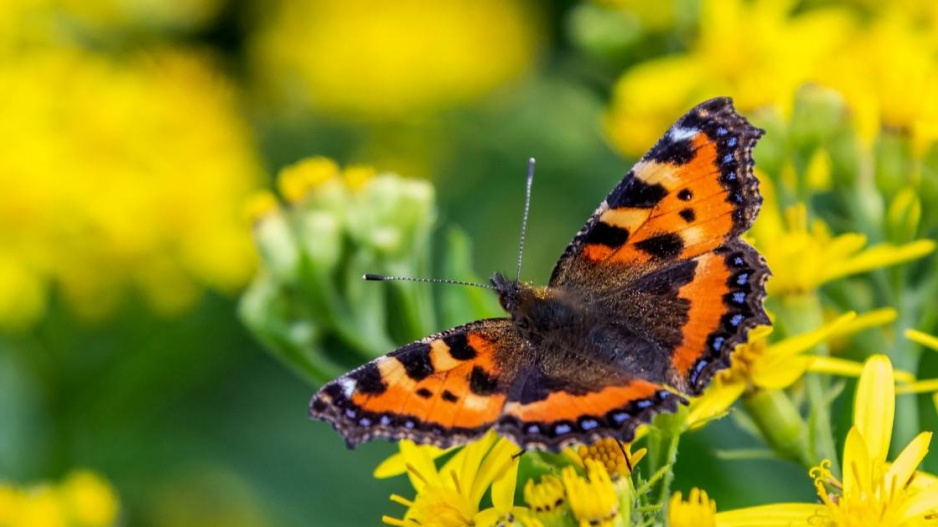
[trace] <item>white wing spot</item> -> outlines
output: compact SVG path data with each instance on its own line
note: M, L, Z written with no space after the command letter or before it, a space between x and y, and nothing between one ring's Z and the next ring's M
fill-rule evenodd
M675 126L670 129L669 134L670 137L673 142L677 142L694 137L697 133L697 129L679 127Z
M347 398L351 398L356 386L356 381L352 379L346 378L342 378L337 381L342 389L343 393Z

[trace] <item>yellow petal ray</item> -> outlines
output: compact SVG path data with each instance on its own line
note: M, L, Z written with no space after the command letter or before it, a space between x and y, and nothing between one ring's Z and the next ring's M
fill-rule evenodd
M473 482L473 486L471 492L468 496L472 503L478 503L491 483L505 472L514 460L513 457L520 452L520 448L512 442L506 439L498 439L493 447L480 466ZM493 433L491 433L492 437L498 437Z
M859 315L853 320L837 329L833 334L842 335L856 333L870 328L885 325L895 321L899 313L894 308L883 308L864 313Z
M414 489L420 491L426 483L440 485L440 478L433 460L423 446L419 446L408 440L403 440L398 444L407 469L408 476Z
M916 493L911 495L908 502L905 503L903 519L908 520L922 516L932 512L938 510L938 485L932 485Z
M780 503L717 513L716 518L716 527L798 527L809 526L810 518L817 516L823 509L822 505L803 503Z
M492 502L495 509L502 514L507 514L511 512L513 505L517 482L520 458L520 456L516 456L510 464L508 468L492 482L491 491Z
M909 481L914 475L917 468L927 453L932 436L932 432L922 432L911 442L905 448L891 465L885 474L884 481L888 488L904 488Z
M895 407L895 387L891 362L885 355L874 355L867 360L859 382L854 409L854 423L869 448L869 458L884 463L888 453L893 426Z
M896 394L902 394L924 393L933 392L938 392L938 379L929 379L920 381L912 382L905 384L896 387Z
M402 454L399 452L392 455L380 463L375 469L372 476L377 479L384 479L396 476L406 472L406 462Z
M928 334L912 329L907 329L905 332L905 336L909 339L921 345L929 348L938 352L938 338Z
M785 356L756 362L753 366L750 373L751 380L754 385L767 389L780 389L788 387L797 381L810 367L814 361L821 357L809 356Z
M690 428L694 428L707 422L727 412L730 407L742 394L746 387L745 380L736 380L727 383L720 380L709 388L703 395L692 402L688 413L687 422Z
M832 322L828 323L813 331L787 338L777 343L768 346L765 351L766 356L788 356L798 354L810 350L829 336L840 329L849 322L856 318L856 312L848 312Z
M465 454L459 459L453 458L452 464L448 463L443 469L451 467L460 483L459 493L467 502L477 504L481 498L484 488L480 492L478 488L482 483L479 474L484 464L489 460L490 456L485 455L491 450L492 443L497 439L494 433L490 432L477 441L468 445L458 454ZM488 481L483 484L488 486ZM478 494L478 499L473 498Z
M924 257L934 251L936 244L931 240L918 240L899 247L888 244L881 244L873 247L837 265L833 265L823 273L822 283L846 276L871 270L890 266Z
M843 460L843 492L846 497L856 493L866 492L872 488L871 461L869 446L856 426L849 431L845 442Z

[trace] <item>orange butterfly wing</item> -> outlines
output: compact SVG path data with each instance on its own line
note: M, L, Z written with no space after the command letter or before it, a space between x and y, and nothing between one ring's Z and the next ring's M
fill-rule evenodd
M310 402L310 417L331 422L351 446L379 437L389 439L405 439L442 446L462 443L481 436L495 423L505 404L509 385L515 374L515 361L523 347L509 319L488 319L475 322L440 333L410 344L372 361L325 385Z

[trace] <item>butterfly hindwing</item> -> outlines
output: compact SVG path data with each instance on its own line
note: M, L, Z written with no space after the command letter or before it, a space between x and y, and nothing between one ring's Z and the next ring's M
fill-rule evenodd
M509 319L486 319L448 330L410 344L372 361L325 385L312 399L309 409L311 417L330 422L346 439L351 446L379 437L390 439L410 439L420 443L446 446L464 442L480 436L494 424L505 403L509 384L514 374L513 360L521 344Z
M749 229L757 214L761 203L757 180L753 174L751 150L762 133L734 111L730 98L719 98L702 103L678 120L649 152L641 159L602 203L571 243L555 267L550 282L551 286L568 284L585 285L597 266L618 268L627 276L639 276L670 261L688 259L712 250Z
M574 369L546 372L533 367L519 376L496 427L498 431L528 449L556 451L573 443L589 444L603 437L613 437L625 442L632 441L636 429L640 424L650 422L654 415L661 412L674 412L681 397L658 384L637 378L612 364L593 363L582 356Z

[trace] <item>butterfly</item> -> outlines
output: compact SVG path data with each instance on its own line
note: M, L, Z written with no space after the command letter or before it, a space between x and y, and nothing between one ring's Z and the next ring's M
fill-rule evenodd
M678 120L607 196L561 255L546 287L537 287L497 274L490 280L508 317L479 320L415 341L368 363L325 385L310 401L310 417L330 422L351 447L374 438L403 439L445 447L473 441L492 429L526 449L557 451L573 443L588 444L605 437L631 442L637 427L661 412L675 412L686 396L699 395L716 373L729 366L732 351L754 326L771 324L762 306L769 269L760 253L739 238L754 222L762 202L750 152L763 132L737 113L729 98L717 98L699 104Z

